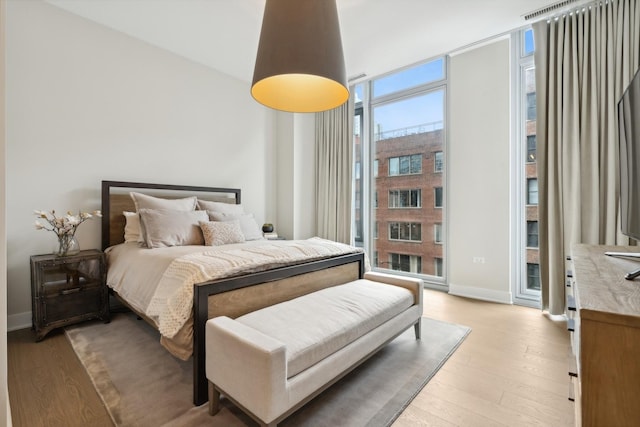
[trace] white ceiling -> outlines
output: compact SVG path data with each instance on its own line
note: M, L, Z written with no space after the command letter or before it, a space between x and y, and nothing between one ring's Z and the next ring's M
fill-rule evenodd
M523 15L558 2L545 0L337 0L348 77L364 73L371 77L479 42L527 25ZM223 72L247 82L251 82L265 0L45 0L51 4Z

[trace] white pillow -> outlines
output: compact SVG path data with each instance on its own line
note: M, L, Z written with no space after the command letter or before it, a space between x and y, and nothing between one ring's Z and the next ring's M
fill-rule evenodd
M199 223L205 241L205 245L210 246L216 246L234 243L241 243L245 241L244 236L240 228L238 220L233 220L231 221L220 222L212 221L203 221Z
M140 226L140 218L138 213L134 212L122 211L125 218L124 237L125 242L135 242L142 243L143 241Z
M260 227L256 222L253 214L239 214L241 215L207 211L210 219L214 221L225 221L238 220L241 229L246 241L255 240L262 240L264 237Z
M141 209L139 213L143 238L148 248L153 248L192 245L203 245L204 239L199 224L200 221L206 221L208 218L206 212L196 210L192 211L159 210Z
M130 192L130 195L134 202L137 213L142 209L158 209L182 211L191 211L195 210L197 202L197 197L194 196L180 199L171 199L161 198L135 192Z
M243 205L239 204L235 204L222 202L210 201L202 200L198 199L197 204L199 209L204 210L223 213L240 215L244 213Z

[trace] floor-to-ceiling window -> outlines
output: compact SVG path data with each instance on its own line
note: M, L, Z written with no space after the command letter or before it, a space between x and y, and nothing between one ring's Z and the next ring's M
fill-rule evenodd
M538 242L538 193L536 139L536 98L533 30L528 29L517 32L513 35L517 68L515 81L516 107L516 122L517 135L514 140L516 156L515 160L520 192L516 208L517 214L517 246L516 269L518 273L515 279L514 294L515 302L527 305L538 306L540 298L539 263Z
M375 269L391 270L428 277L433 283L443 283L445 255L444 246L446 241L445 202L445 142L446 58L439 58L355 85L354 138L355 148L354 233L356 244L364 246L369 255Z

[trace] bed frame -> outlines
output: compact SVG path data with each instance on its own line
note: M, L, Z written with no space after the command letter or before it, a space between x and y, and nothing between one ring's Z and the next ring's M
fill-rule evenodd
M267 271L194 284L193 313L193 405L201 405L207 401L208 388L205 370L205 323L210 318L224 315L232 318L324 288L333 286L364 277L364 253L356 253L273 269ZM241 204L241 193L240 189L210 187L154 184L116 181L102 181L102 249L123 242L125 220L122 211L135 211L135 207L128 192L135 191L159 197L176 198L196 195L206 200L214 200L237 204ZM130 307L119 295L113 293L125 306ZM137 314L146 319L142 312Z

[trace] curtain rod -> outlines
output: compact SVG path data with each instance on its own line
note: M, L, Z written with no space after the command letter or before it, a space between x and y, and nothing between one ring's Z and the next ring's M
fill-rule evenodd
M588 7L596 6L605 4L609 2L609 0L590 0L580 3L579 0L566 0L530 13L523 16L525 20L530 20L536 18L533 22L556 19L567 14L578 13ZM573 4L577 2L579 4Z

